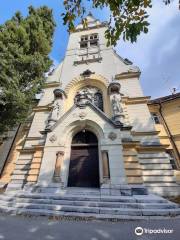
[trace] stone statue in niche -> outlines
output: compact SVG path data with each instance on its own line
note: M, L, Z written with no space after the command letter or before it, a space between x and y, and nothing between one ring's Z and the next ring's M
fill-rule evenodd
M59 118L61 110L61 99L56 99L58 100L55 100L53 104L53 108L50 118L50 120L57 121Z
M46 125L46 129L48 129L52 127L59 119L60 118L62 113L63 95L61 90L59 89L55 89L54 92L54 97L55 97L52 108L52 111L49 117L47 127Z
M119 99L115 94L112 99L112 108L114 116L121 114L123 111L122 107L120 103L121 98Z
M57 122L60 117L61 113L61 99L56 99L53 104L53 108L48 120L48 125L47 123L46 129L50 128L51 127Z
M108 88L108 92L110 96L111 102L112 111L113 115L113 120L117 123L124 123L124 117L122 105L122 97L121 99L122 93L120 93L121 86L120 83L114 80L110 83Z

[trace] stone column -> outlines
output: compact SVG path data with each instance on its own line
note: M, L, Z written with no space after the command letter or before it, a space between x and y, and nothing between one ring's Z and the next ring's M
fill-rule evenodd
M109 163L108 152L106 151L102 151L102 158L103 172L103 182L107 182L110 178Z
M61 170L62 160L63 162L64 153L65 152L61 151L57 153L56 156L55 171L54 169L53 181L57 183L60 182L61 182L60 174Z
M108 152L109 154L109 161L110 175L111 185L115 186L116 185L122 185L127 184L126 177L124 162L123 158L122 145L111 145L109 148Z
M38 180L38 184L46 186L52 183L53 178L54 174L54 170L56 162L57 157L56 156L56 155L59 150L59 146L57 147L45 147L40 170Z

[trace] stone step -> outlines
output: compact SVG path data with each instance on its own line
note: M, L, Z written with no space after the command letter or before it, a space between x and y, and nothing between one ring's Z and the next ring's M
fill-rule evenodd
M114 202L92 201L81 201L63 200L43 199L22 198L18 198L14 199L10 198L9 202L18 203L40 204L44 204L58 205L63 205L78 206L97 207L101 207L120 208L127 208L142 209L146 209L150 208L155 209L171 209L179 207L175 204L171 203L138 203Z
M31 204L27 204L23 203L19 204L18 203L14 205L10 204L5 204L1 202L1 206L0 209L15 209L13 210L17 212L16 213L24 211L24 213L28 214L29 210L32 210L36 212L43 211L43 215L46 215L49 211L53 211L52 212L53 217L57 212L66 212L73 213L75 212L79 214L79 213L104 214L114 215L122 216L120 215L137 216L175 216L180 214L180 209L151 209L134 209L128 208L130 209L118 208L113 208L115 209L110 208L86 207L68 206L56 205L47 205Z
M9 214L24 215L36 216L40 216L57 217L64 218L68 217L68 219L71 218L75 218L75 219L79 218L85 220L87 219L92 220L94 219L105 220L146 220L151 218L156 219L156 216L136 216L122 215L104 214L84 213L68 212L56 211L46 210L46 211L39 209L16 209L12 207L7 207L3 206L2 208L0 205L0 210ZM167 220L168 219L172 217L166 216ZM166 217L164 215L162 219L163 219ZM157 216L158 219L161 217Z
M90 191L88 192L84 191L86 192L80 191L73 191L67 190L69 191L65 190L63 192L63 190L56 188L50 188L49 190L48 188L48 193L51 194L58 194L62 195L64 194L69 195L67 194L73 195L71 194L76 195L85 195L85 196L89 195L100 196L100 191L94 191L96 192ZM35 191L32 190L32 193L46 193L47 195L47 189L40 189L42 188L39 189Z
M32 193L44 193L55 194L59 194L82 195L95 195L99 196L100 195L100 191L99 189L89 188L76 188L70 187L63 189L62 190L59 186L59 182L58 184L54 183L55 184L50 184L49 186L45 187L36 186L28 187L28 186L23 189L27 190Z
M125 196L94 196L88 195L90 196L80 195L73 195L67 194L63 195L55 194L52 195L48 194L40 194L42 193L37 194L21 193L23 192L16 194L5 194L2 196L0 196L0 199L7 200L18 198L29 199L27 198L34 199L43 199L48 200L46 199L53 200L63 200L82 201L95 201L112 202L116 202L135 203L169 203L169 201L160 197L142 196L133 196L129 197Z

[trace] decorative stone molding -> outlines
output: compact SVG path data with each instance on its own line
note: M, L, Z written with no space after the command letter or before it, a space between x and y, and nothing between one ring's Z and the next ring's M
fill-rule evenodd
M66 87L64 91L66 94L67 96L69 91L69 90L75 87L75 85L76 85L81 82L82 82L89 79L101 82L104 86L108 87L108 83L109 84L107 79L101 75L97 74L91 74L91 76L87 78L85 78L85 80L84 79L82 76L79 76L73 79L72 80Z
M75 97L74 101L76 105L81 106L85 105L90 102L95 106L102 110L103 112L103 96L101 92L98 88L90 86L86 86L78 91Z
M48 88L59 87L60 83L58 82L49 82L45 83L45 84L44 88Z
M87 115L88 114L84 112L80 112L79 115L80 119L84 119Z
M56 160L54 172L53 179L54 182L61 182L60 171L61 173L61 167L64 155L64 152L62 151L58 151L60 152L57 152L56 156Z
M54 143L57 139L57 136L54 134L49 138L50 142Z
M139 78L141 73L142 72L124 72L120 74L118 74L114 77L119 80L121 80L131 78Z
M117 138L117 134L113 132L110 132L108 136L108 138L112 140L113 141Z
M122 97L122 102L126 104L139 104L143 103L147 104L150 98L149 96L145 97Z
M85 77L89 77L93 74L94 74L96 73L91 71L91 70L88 69L81 74L79 75Z
M97 57L99 58L91 59L76 61L74 61L74 65L85 64L96 62L101 62L102 61L102 57Z
M67 97L66 93L61 89L58 88L53 91L55 99L57 98L61 98L62 100L63 97Z
M108 94L110 95L114 93L119 94L120 92L121 86L119 82L115 81L114 81L110 83L108 87Z

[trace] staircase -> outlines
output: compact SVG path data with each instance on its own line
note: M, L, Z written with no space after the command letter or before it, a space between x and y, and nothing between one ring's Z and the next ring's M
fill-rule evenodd
M100 219L141 219L158 216L174 217L180 215L180 209L178 205L167 200L161 197L154 195L144 195L122 196L106 196L101 194L99 190L75 190L71 189L70 191L66 190L62 190L55 194L42 192L39 193L35 192L30 192L23 190L15 193L11 191L0 195L0 210L3 212L18 214L23 214L43 216L54 216L65 217L63 216L74 217Z

